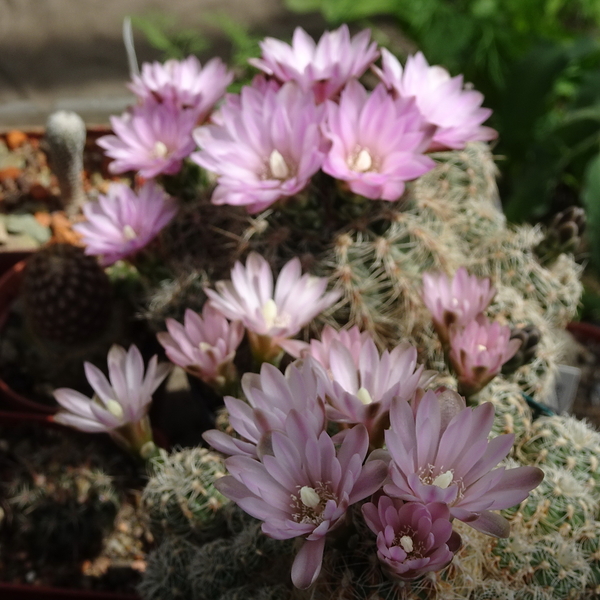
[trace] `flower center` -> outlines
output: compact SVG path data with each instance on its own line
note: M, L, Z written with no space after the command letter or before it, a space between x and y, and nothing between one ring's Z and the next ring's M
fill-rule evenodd
M290 170L283 156L279 151L275 149L271 153L269 157L269 167L271 174L273 178L281 180L285 180L289 178L290 174Z
M314 487L308 486L299 487L298 495L291 495L292 518L298 523L311 524L317 526L324 520L322 515L328 500L333 500L337 502L337 497L330 488L329 482L318 482Z
M114 416L118 418L122 417L124 413L122 406L114 399L109 399L105 404L107 410Z
M400 538L399 543L399 544L407 554L412 552L414 547L413 541L411 537L407 535L405 535Z
M457 487L457 500L463 497L465 487L462 478L455 479L453 470L444 470L444 467L436 467L430 464L418 470L418 475L420 480L423 484L428 485L435 486L441 489L447 489L452 485Z
M414 531L410 528L403 528L396 536L392 542L392 546L399 546L407 555L406 559L422 558L424 549L423 544L418 539L414 540Z
M361 401L362 404L367 405L371 404L373 401L373 399L370 393L365 387L361 387L357 392L356 394L357 398Z
M477 346L477 350L481 352L489 350L488 349L488 347L486 345L482 344L478 344Z
M200 342L198 346L200 351L204 353L206 353L212 350L213 350L214 346L206 342Z
M122 232L123 236L126 241L132 241L136 239L138 237L136 231L131 227L132 226L128 224L123 227Z
M437 476L433 479L432 484L443 489L447 489L450 484L452 483L453 479L453 472L449 470Z
M285 327L289 325L291 320L289 315L283 313L279 313L277 305L273 299L268 299L262 307L262 314L267 328L270 329L274 327Z
M349 168L354 171L360 173L364 173L373 170L373 159L368 150L363 148L362 148L349 157L348 164Z
M169 151L167 146L161 141L156 141L154 145L153 152L154 156L157 158L164 158L168 155Z

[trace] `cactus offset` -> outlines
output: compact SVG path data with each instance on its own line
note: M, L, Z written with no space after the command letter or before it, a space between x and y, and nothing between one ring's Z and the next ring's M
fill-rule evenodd
M73 112L61 110L53 113L47 118L45 136L49 149L50 165L57 178L61 195L62 206L69 216L76 214L86 200L83 185L83 154L86 138L86 126L80 116Z

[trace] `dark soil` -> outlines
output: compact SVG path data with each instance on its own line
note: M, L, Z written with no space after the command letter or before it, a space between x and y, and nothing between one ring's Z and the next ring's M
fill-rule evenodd
M140 494L145 482L143 467L121 451L106 436L85 434L35 423L13 426L3 425L0 419L0 506L2 513L0 524L0 581L19 584L128 592L133 592L145 567L145 557L153 542L140 505Z

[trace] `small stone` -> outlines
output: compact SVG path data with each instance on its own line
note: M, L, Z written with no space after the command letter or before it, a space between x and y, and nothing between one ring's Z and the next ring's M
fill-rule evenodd
M22 169L13 166L9 166L0 170L0 184L8 180L15 180L19 178L22 173Z
M26 134L19 130L10 130L6 135L6 143L9 148L13 150L23 145L28 139Z

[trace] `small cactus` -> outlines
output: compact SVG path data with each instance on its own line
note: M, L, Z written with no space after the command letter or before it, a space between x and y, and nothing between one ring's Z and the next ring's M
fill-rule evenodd
M40 250L29 258L23 275L22 294L25 305L26 317L33 332L42 339L66 345L73 344L85 344L94 340L106 327L111 316L112 304L112 291L109 279L93 257L85 255L83 249L69 244L53 244Z
M103 472L82 467L68 468L57 473L39 475L31 482L18 489L8 489L7 498L19 536L25 539L31 556L53 562L77 562L94 556L100 551L103 536L112 525L118 510L120 502L113 486L112 478Z
M197 551L197 547L186 539L175 536L165 538L162 542L147 558L147 565L137 591L144 600L189 600L193 598L191 584L189 578L189 566L193 556Z
M143 492L142 501L156 531L180 536L193 535L201 536L214 525L217 513L228 501L214 488L214 482L226 473L223 459L218 455L202 448L191 448L168 454L164 450L151 462L152 474Z
M47 118L45 138L49 147L50 165L58 180L63 208L71 216L77 213L86 200L83 185L83 154L86 138L86 126L81 117L74 112L61 110L53 113Z

